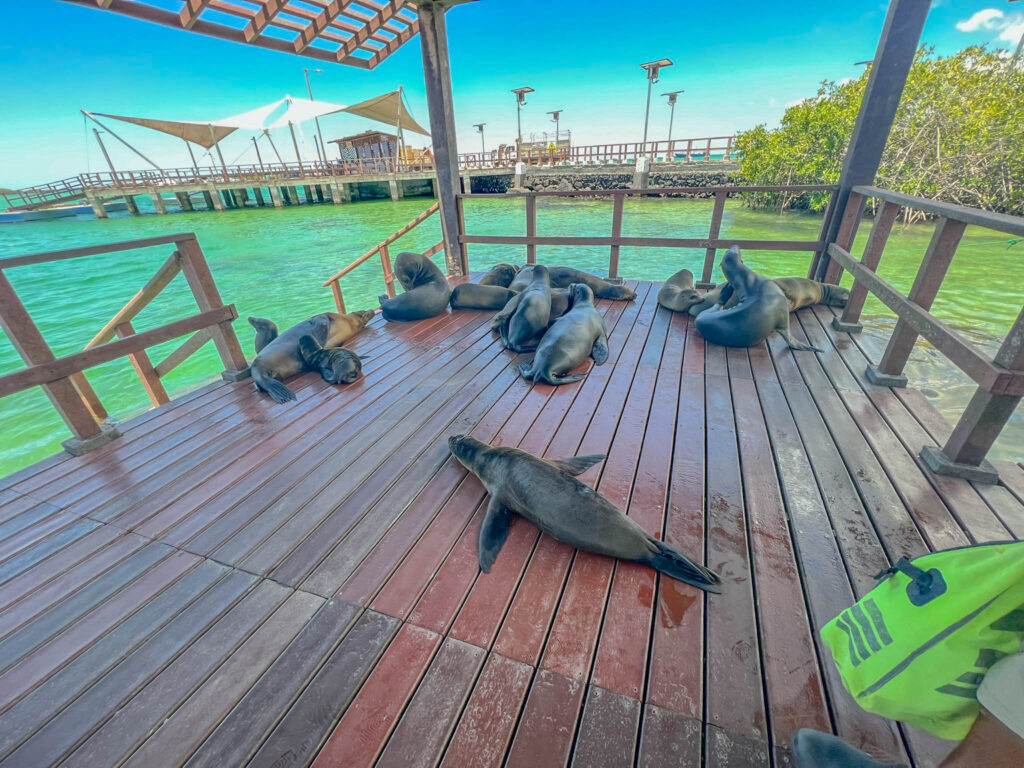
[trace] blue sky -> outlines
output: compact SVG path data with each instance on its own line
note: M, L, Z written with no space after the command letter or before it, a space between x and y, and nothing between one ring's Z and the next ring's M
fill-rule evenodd
M852 62L872 58L886 10L885 2L831 2L796 0L774 5L758 0L704 3L624 3L607 0L483 0L451 9L448 21L459 151L477 151L481 145L473 124L484 121L488 148L514 140L516 114L511 87L535 87L523 112L523 133L551 129L546 112L563 108L562 128L571 128L576 145L641 139L646 85L639 63L668 56L677 63L663 72L652 103L650 139L666 138L669 111L660 92L685 88L676 110L674 137L726 135L762 122L776 125L788 104L813 94L820 80L856 76L860 70ZM235 44L53 0L1 0L0 56L5 120L0 123L0 186L20 186L106 168L78 109L190 120L216 119L250 109L288 94L304 95L303 66L321 67L325 72L312 75L316 98L349 104L404 85L413 114L426 126L427 120L418 37L371 72ZM934 3L922 39L944 54L978 42L1011 49L1024 27L1024 5L998 0L940 0ZM169 167L190 165L182 141L131 126L115 128L159 163ZM326 140L371 127L366 121L345 114L321 120ZM226 161L255 162L250 141L240 132L222 142ZM146 164L110 139L108 144L118 169L142 168ZM180 7L178 0L165 0L166 7Z

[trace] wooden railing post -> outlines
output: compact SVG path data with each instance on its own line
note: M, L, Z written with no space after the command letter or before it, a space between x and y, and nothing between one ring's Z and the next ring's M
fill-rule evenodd
M532 238L536 237L536 195L528 194L526 198L526 234L527 238ZM526 248L526 256L527 264L536 264L536 245L528 242Z
M708 240L715 240L719 238L727 192L723 191L716 191L713 211ZM708 246L706 250L701 280L698 287L711 287L713 284L711 280L713 271L716 248Z
M395 298L396 294L394 287L395 277L393 273L388 247L387 245L382 245L379 251L384 279L386 284L386 292L389 298Z
M337 309L339 313L344 314L346 313L345 306L342 293L338 279L331 281L331 286Z
M70 377L53 381L43 385L43 390L71 431L74 437L61 443L70 454L79 455L108 443L121 434L115 424L99 424L90 410ZM0 269L0 324L17 352L29 366L43 365L57 359L34 323L4 272Z
M907 298L926 311L930 309L944 278L966 226L964 222L940 217L929 246ZM867 377L873 383L884 386L906 386L907 380L903 370L919 334L906 319L901 317L898 322L881 360L877 366L869 365L866 372Z
M153 405L157 406L168 403L170 400L157 372L150 359L146 350L143 349L128 355L130 360L146 391ZM123 339L136 333L130 321L126 321L116 326L117 335Z
M901 207L891 202L885 202L875 219L870 236L860 262L871 271L876 271L893 225ZM863 328L859 320L868 292L867 287L862 283L855 280L850 295L841 317L833 318L832 325L838 331L851 333L860 332Z
M693 139L688 139L687 142L686 156L685 159L688 163L692 161L692 155Z
M462 196L457 196L456 203L459 243L458 242L459 251L459 256L462 266L464 274L469 275L468 254L467 246L462 237L466 234L464 203Z
M620 250L619 240L622 234L622 227L625 193L617 193L613 195L613 206L612 229L611 235L612 239L612 243L610 247L609 269L608 273L610 278L614 278L618 277Z
M998 471L984 459L1022 399L1021 395L997 394L980 387L973 396L942 450L932 446L925 446L921 453L922 460L936 473L964 477L976 481L994 483L998 481ZM992 360L994 364L1012 371L1024 371L1024 307Z
M862 194L851 191L848 197L834 242L844 250L850 251L856 235L863 213L866 198ZM826 259L827 254L823 254L822 258L817 267L817 272L820 274L824 266L824 275L816 278L826 283L837 284L842 274L842 266L836 262Z
M202 251L196 238L180 241L178 247L181 258L181 267L199 307L203 312L224 306ZM230 381L239 381L250 375L246 358L242 351L230 321L224 321L209 330L225 367L222 377Z

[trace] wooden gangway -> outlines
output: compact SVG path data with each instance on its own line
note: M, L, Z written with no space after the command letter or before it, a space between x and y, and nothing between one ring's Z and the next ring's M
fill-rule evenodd
M642 282L635 302L599 302L610 332L611 358L580 383L555 388L522 380L515 369L523 358L503 349L489 330L487 312L453 312L413 324L372 323L351 346L366 358L364 379L336 388L309 374L295 382L299 402L276 406L246 382L212 384L126 423L122 438L84 457L58 456L9 476L0 483L0 766L190 765L443 766L781 765L796 727L832 729L888 758L932 766L944 745L860 711L845 693L815 630L874 585L874 575L894 560L956 545L1024 536L1024 468L1004 461L997 486L930 474L916 457L920 444L942 444L951 427L919 391L872 386L863 376L868 351L857 339L831 329L832 310L818 307L794 315L794 334L824 349L822 354L789 351L777 338L744 351L704 344L689 318L656 306L657 284ZM486 492L447 454L446 437L461 432L552 457L603 451L609 459L582 477L644 526L723 574L723 594L711 597L642 567L572 550L518 519L491 574L479 573L475 548Z

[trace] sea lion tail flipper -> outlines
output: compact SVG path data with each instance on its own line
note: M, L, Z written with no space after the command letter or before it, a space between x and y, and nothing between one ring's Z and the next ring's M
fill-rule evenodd
M609 350L606 335L602 334L594 343L591 351L591 355L596 365L602 365L608 360L609 354Z
M524 362L520 364L519 369L520 374L525 378L532 381L534 380L534 376L533 367L531 363Z
M783 337L790 349L801 351L813 351L819 353L825 351L812 345L811 345L800 342L794 338L788 329L780 329L779 332Z
M490 570L508 535L510 523L510 509L492 497L482 524L478 541L478 560L481 570L486 573Z
M572 383L587 378L585 373L559 375L551 373L548 373L544 378L549 384L556 385L560 385Z
M562 471L574 476L582 474L590 468L606 458L607 454L592 454L590 455L581 455L560 460L548 459L547 461Z
M250 317L248 319L249 324L257 331L254 344L257 355L263 348L277 337L279 332L277 326L270 320L264 318Z
M719 579L718 575L699 564L694 562L670 546L655 539L651 539L654 549L647 558L645 562L653 568L674 578L697 587L708 592L717 593L721 591L717 586Z
M254 366L251 370L252 377L258 388L264 391L278 404L297 399L295 394L284 384L273 377L265 375Z

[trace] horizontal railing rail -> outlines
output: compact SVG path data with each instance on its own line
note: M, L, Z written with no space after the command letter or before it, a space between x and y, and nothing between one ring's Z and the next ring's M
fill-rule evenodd
M620 247L705 248L705 256L699 286L710 287L716 250L734 244L744 248L771 250L808 251L818 255L824 247L824 226L817 240L743 240L721 238L720 233L726 200L733 195L756 192L797 192L826 191L835 194L835 185L805 185L751 186L729 185L725 186L598 190L554 191L530 191L517 196L525 198L526 212L526 231L524 235L500 236L467 234L462 227L458 241L465 261L467 244L497 244L526 246L526 263L536 264L536 247L549 245L570 246L609 246L609 277L618 277ZM712 196L714 200L708 234L706 238L638 237L622 236L622 226L625 197L649 195L673 195ZM577 198L611 197L613 201L611 231L609 236L537 236L537 199L542 197ZM466 200L501 197L508 199L508 194L457 194L457 202L460 222L464 221L464 204Z
M1024 396L1024 305L994 356L990 356L930 312L967 225L971 225L1024 237L1024 217L1005 215L861 185L852 190L841 221L836 241L828 245L826 280L837 282L844 268L855 278L850 297L842 315L832 322L837 330L853 332L861 331L860 317L869 291L899 317L879 364L869 366L865 374L874 384L905 387L907 379L903 372L919 335L931 343L937 351L979 385L943 448L923 446L920 457L931 470L994 483L999 477L985 459L989 451ZM876 273L895 220L904 207L936 216L934 232L911 288L906 296ZM858 224L868 198L882 201L860 260L850 255Z
M637 159L646 157L653 162L669 163L676 162L708 161L712 159L731 160L736 156L735 136L719 136L644 142L624 142L566 147L537 148L533 147L521 149L517 155L515 145L504 145L490 152L460 154L460 169L511 167L520 162L530 165L585 165L630 164L635 163Z
M389 249L390 245L436 213L439 209L439 204L435 203L407 224L345 267L324 281L323 287L330 286L339 312L344 313L346 310L340 282L341 278L374 256L379 254L387 295L391 298L395 297L394 281L395 281ZM443 239L421 255L429 257L444 249Z
M109 422L108 413L82 371L127 356L155 406L170 401L161 378L211 340L215 343L225 368L224 377L235 381L247 375L247 363L231 324L238 316L234 305L224 305L195 235L186 233L32 254L0 259L0 325L28 367L0 376L0 398L40 385L74 436L63 444L70 453L83 453L119 435L116 425ZM56 358L7 277L7 269L161 245L173 245L175 249L141 290L127 302L80 352ZM200 311L196 314L137 333L131 322L179 273L183 273ZM187 334L191 336L161 362L154 366L145 350Z

